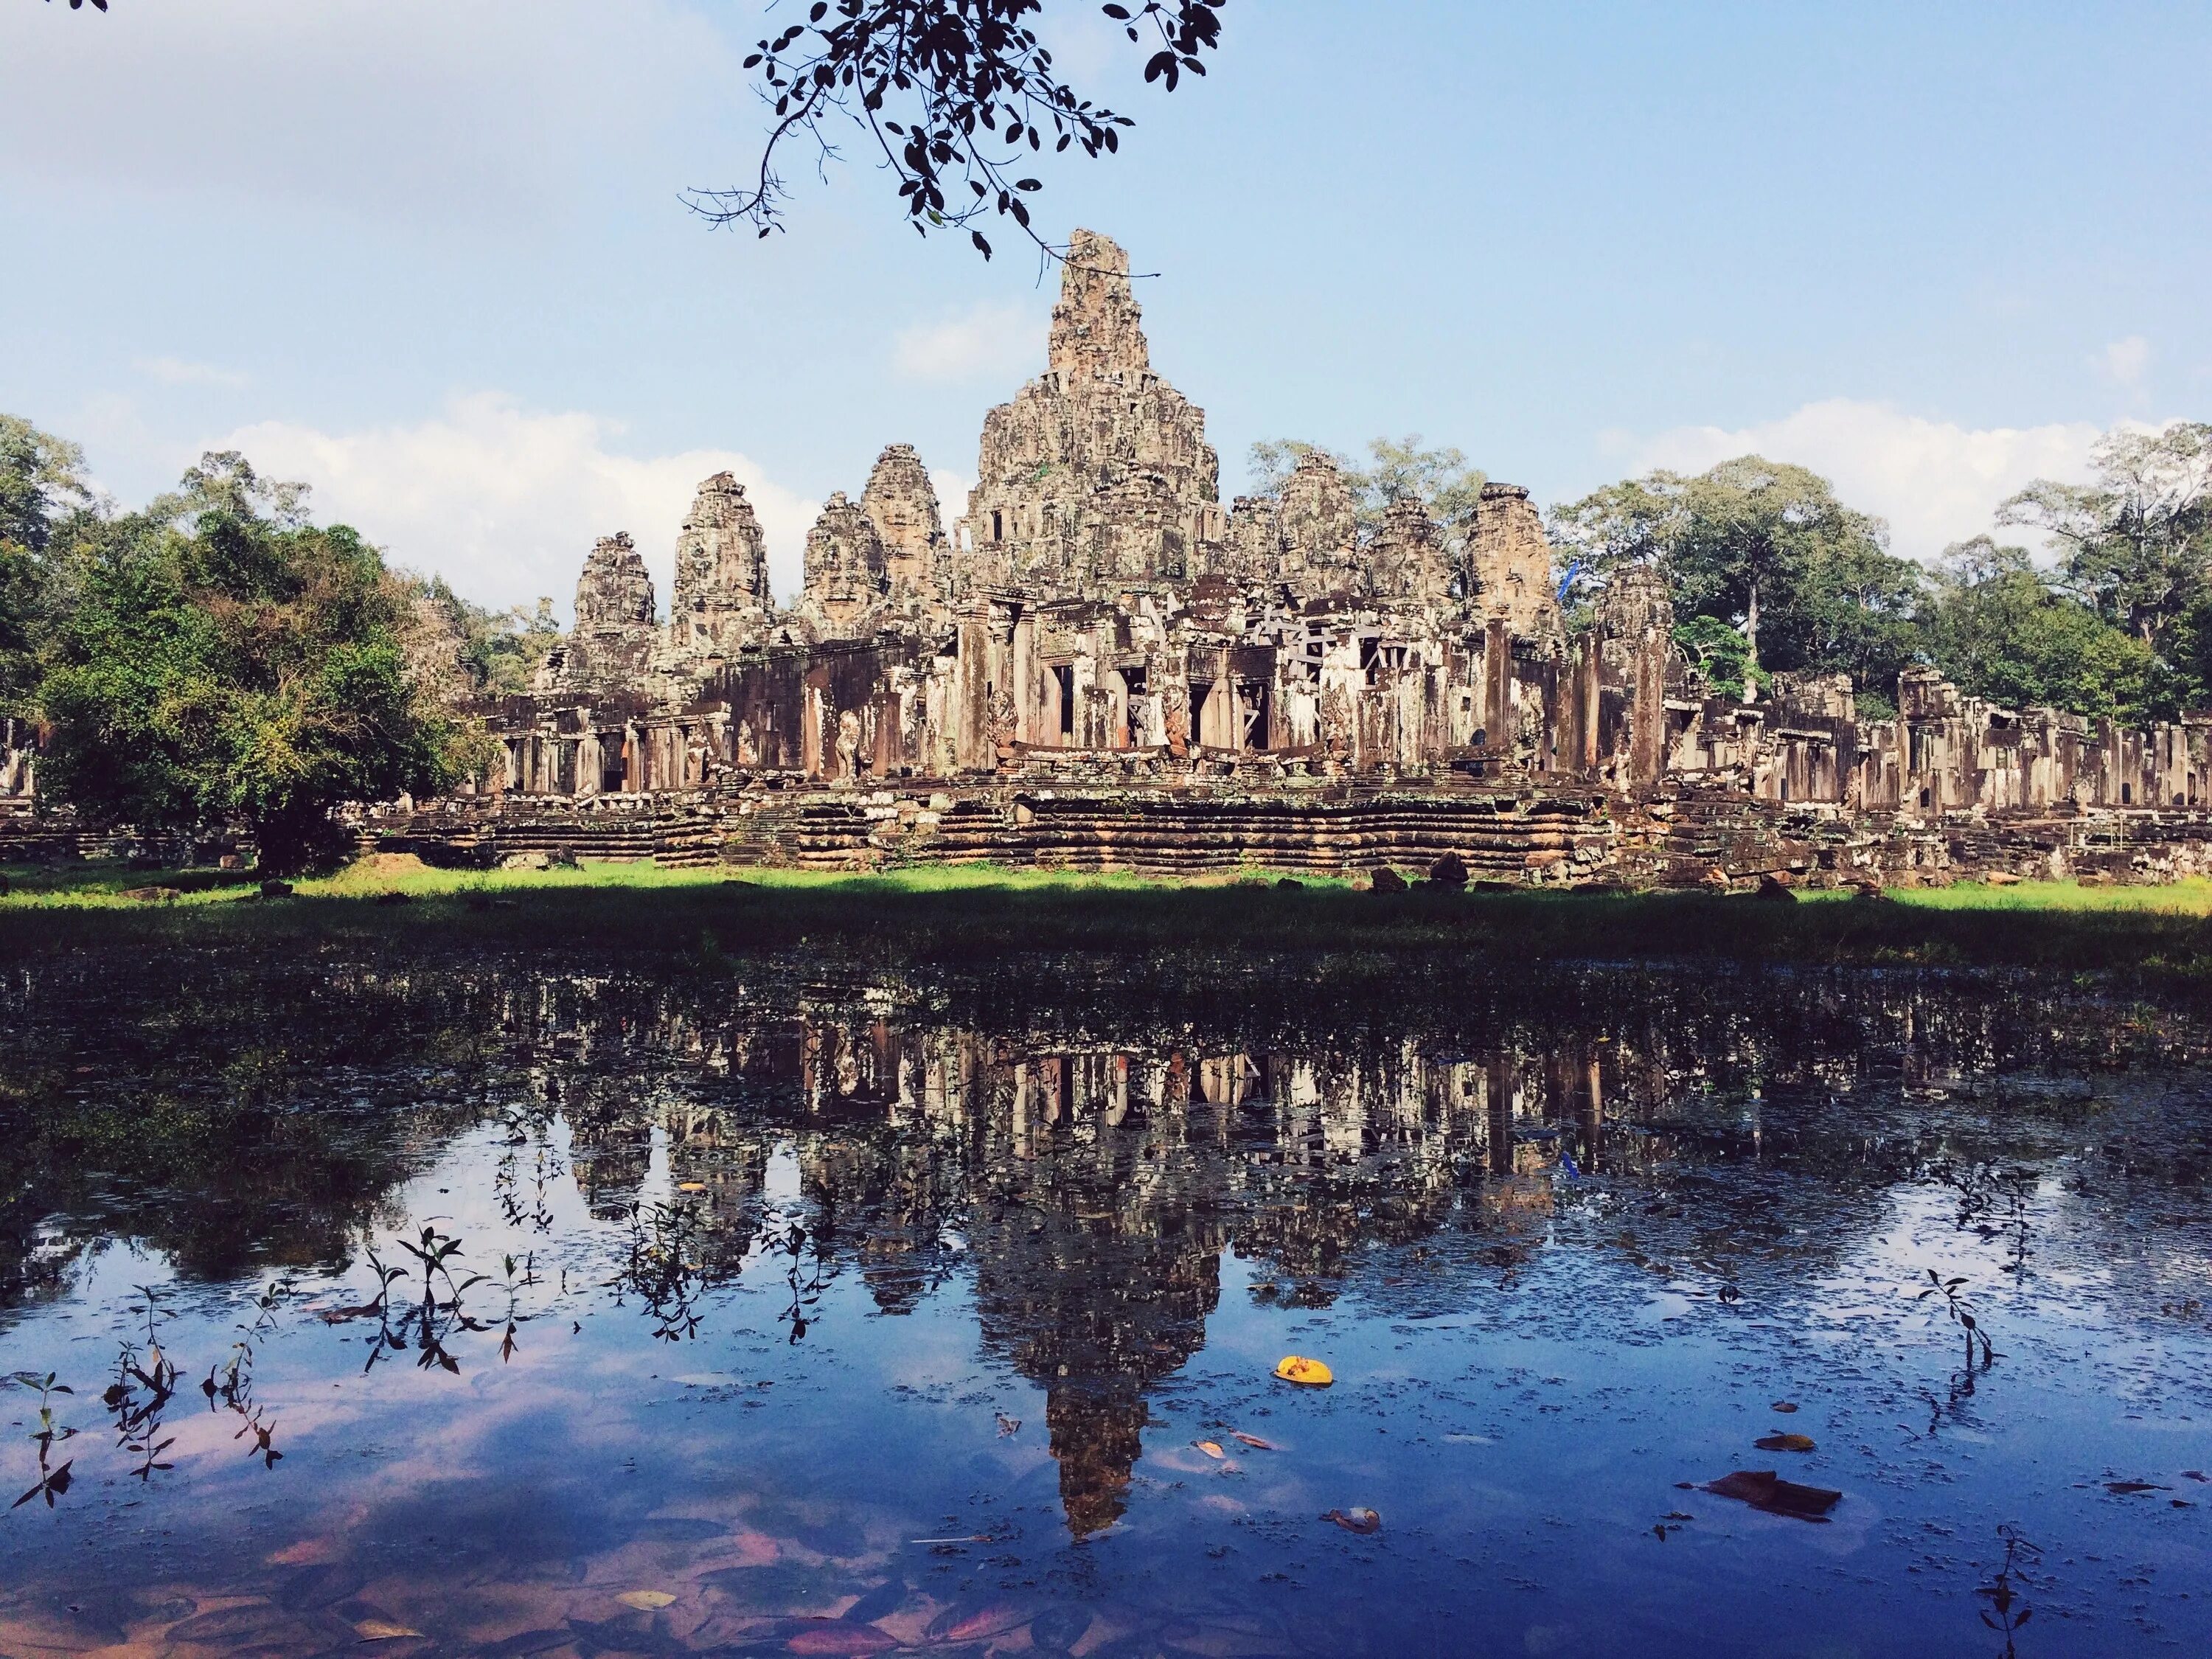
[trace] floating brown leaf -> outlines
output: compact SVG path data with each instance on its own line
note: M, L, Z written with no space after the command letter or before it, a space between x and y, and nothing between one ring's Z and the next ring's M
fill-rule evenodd
M1774 1401L1770 1408L1778 1413L1789 1414L1796 1413L1800 1408L1796 1403L1789 1401Z
M1816 1443L1810 1437L1795 1433L1775 1433L1759 1438L1754 1442L1755 1448L1761 1450L1805 1453L1814 1450Z
M929 1624L926 1633L933 1640L951 1644L983 1640L1012 1631L1029 1622L1031 1612L1008 1603L994 1602L980 1605L957 1605L939 1613Z
M1274 1451L1281 1449L1276 1444L1259 1437L1242 1431L1232 1431L1231 1437L1240 1443L1253 1449L1269 1451Z
M2129 1495L2154 1491L2167 1491L2171 1489L2163 1486L2142 1480L2125 1480L2105 1483L2107 1491L2116 1495Z
M1333 1509L1321 1517L1357 1534L1370 1534L1379 1531L1382 1523L1378 1512L1370 1508L1356 1507L1349 1510Z
M169 1627L163 1638L168 1643L230 1647L267 1644L272 1648L287 1639L295 1639L302 1627L299 1620L264 1601L200 1613Z
M676 1595L669 1592L653 1589L638 1589L619 1593L615 1599L625 1605L640 1610L653 1611L668 1607L677 1600Z
M370 1643L395 1639L421 1637L423 1633L410 1627L392 1622L377 1619L367 1619L356 1622L354 1627L362 1643Z
M841 1620L823 1620L811 1628L798 1631L786 1641L787 1650L798 1655L830 1656L836 1659L866 1659L902 1644L875 1625Z
M1736 1471L1705 1485L1703 1490L1743 1502L1765 1511L1823 1523L1842 1495L1839 1492L1806 1486L1781 1479L1774 1470Z

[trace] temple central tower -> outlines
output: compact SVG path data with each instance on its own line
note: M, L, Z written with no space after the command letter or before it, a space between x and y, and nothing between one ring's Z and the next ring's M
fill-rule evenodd
M961 528L988 580L1030 586L1047 595L1107 594L1131 583L1189 576L1194 549L1223 538L1217 454L1205 439L1203 413L1152 370L1125 252L1107 237L1079 229L1071 240L1048 343L1048 372L986 416L975 489Z

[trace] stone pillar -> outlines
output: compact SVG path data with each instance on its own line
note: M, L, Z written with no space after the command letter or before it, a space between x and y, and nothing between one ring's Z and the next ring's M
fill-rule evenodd
M1665 770L1666 678L1671 642L1665 634L1653 633L1639 642L1634 655L1634 702L1632 713L1630 777L1636 783L1653 783Z
M960 769L986 771L995 769L995 748L991 726L991 630L988 607L979 607L963 614L958 624L956 689L957 707L952 716L956 732L955 759Z
M586 722L578 744L574 794L580 799L599 793L604 775L601 747L597 729Z
M1601 703L1601 642L1595 630L1583 637L1574 688L1575 724L1575 768L1585 773L1594 772L1598 765Z
M1483 728L1488 750L1492 753L1510 757L1514 745L1514 719L1511 701L1511 670L1510 638L1504 617L1494 615L1485 623Z
M1025 611L1015 622L1010 651L1012 677L1011 691L1016 713L1015 741L1033 744L1042 741L1037 731L1036 708L1039 699L1036 665L1034 661L1036 629L1034 618Z

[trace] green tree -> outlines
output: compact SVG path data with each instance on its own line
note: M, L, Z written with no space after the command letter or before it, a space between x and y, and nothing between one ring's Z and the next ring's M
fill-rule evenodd
M1765 690L1771 685L1772 676L1751 660L1748 641L1740 630L1717 618L1703 615L1675 625L1671 638L1698 668L1714 693L1741 700L1748 683Z
M83 456L77 446L44 432L20 417L0 414L0 716L26 714L36 675L34 652L51 601L50 551L58 527L88 507L92 496L82 477Z
M1998 523L2040 528L2060 562L2060 580L2068 591L2104 620L2148 646L2177 672L2178 694L2198 702L2212 696L2212 662L2206 659L2208 611L2212 611L2212 423L2176 422L2157 431L2123 430L2109 434L2091 451L2095 479L2085 486L2038 480L1999 507Z
M414 590L460 641L460 665L468 679L470 690L478 695L510 696L529 693L538 672L562 635L550 598L540 596L534 608L515 606L498 611L476 605L455 592L442 577L411 578Z
M407 674L403 642L410 597L373 548L346 526L314 527L306 518L303 488L264 483L237 453L210 454L185 477L181 490L135 515L79 520L70 544L55 550L65 598L48 648L39 700L52 732L41 769L42 787L95 821L177 830L240 819L252 830L265 869L287 873L333 860L343 846L329 810L340 802L440 789L453 782L465 748L463 735Z
M1298 439L1254 442L1248 453L1255 495L1274 499L1301 459L1312 453L1324 453L1337 466L1352 495L1357 520L1363 535L1379 527L1389 507L1405 500L1424 504L1455 546L1463 539L1486 476L1469 465L1463 453L1454 447L1425 448L1419 434L1400 439L1377 437L1368 443L1369 464Z
M1745 455L1692 477L1663 470L1610 486L1552 511L1551 526L1561 569L1572 574L1568 599L1583 600L1626 563L1654 564L1665 574L1680 622L1708 617L1735 628L1746 641L1747 664L1771 672L1849 673L1870 710L1886 712L1897 675L1916 655L1916 616L1924 588L1918 566L1889 553L1883 522L1841 504L1829 483L1805 468Z
M2053 707L2082 714L2139 721L2171 711L2172 676L2146 642L2114 627L2094 611L2051 586L2035 569L2025 549L1998 545L1985 535L1947 549L1935 575L1924 621L1927 651L1935 665L1965 692L2015 708Z

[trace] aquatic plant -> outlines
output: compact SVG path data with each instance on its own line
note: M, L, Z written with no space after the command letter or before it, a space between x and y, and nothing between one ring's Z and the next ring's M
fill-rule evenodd
M2042 1552L2009 1523L1999 1525L1996 1534L2005 1547L2003 1560L1988 1583L1977 1587L1974 1594L1990 1603L1978 1613L1984 1625L2004 1637L2003 1659L2017 1659L2015 1634L2028 1623L2033 1608L2022 1598L2021 1587L2033 1587L2027 1569L2040 1563Z
M1978 1350L1981 1370L1987 1371L1997 1356L1988 1334L1972 1304L1960 1291L1968 1281L1962 1276L1943 1279L1934 1267L1925 1270L1929 1284L1915 1296L1916 1302L1925 1302L1936 1297L1937 1310L1961 1332L1965 1344L1966 1370L1972 1373Z
M53 1395L72 1394L71 1388L58 1381L58 1373L19 1371L5 1378L9 1385L35 1389L39 1395L37 1426L27 1437L38 1446L39 1480L10 1504L12 1510L42 1496L50 1509L71 1484L74 1459L65 1461L57 1468L51 1465L52 1447L74 1437L79 1431L58 1421L53 1405Z

